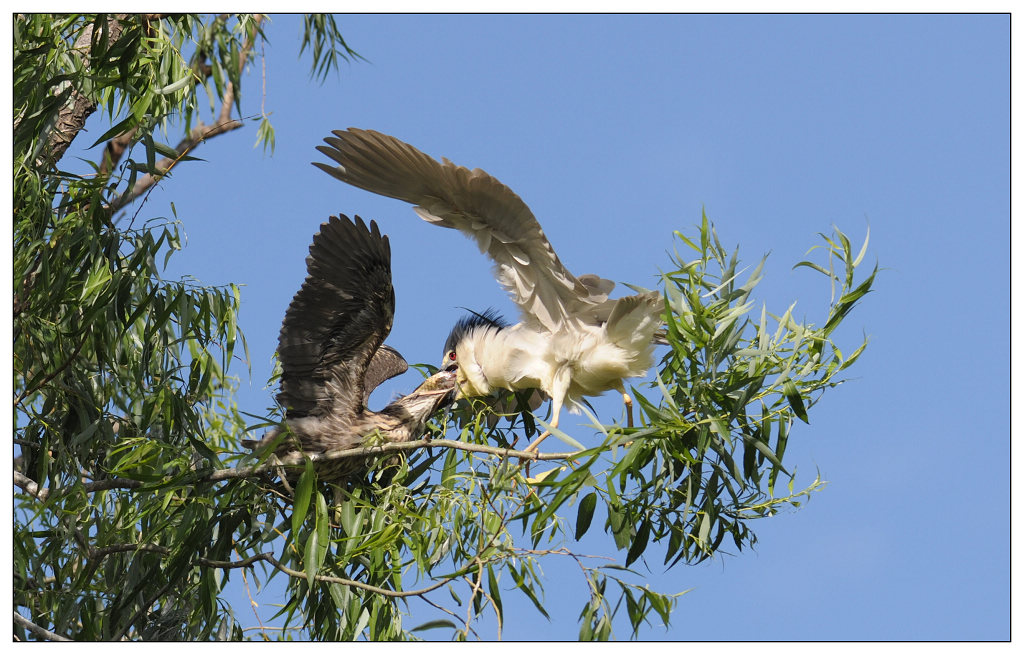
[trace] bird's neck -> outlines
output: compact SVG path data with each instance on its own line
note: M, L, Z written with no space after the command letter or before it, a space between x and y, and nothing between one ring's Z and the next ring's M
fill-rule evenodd
M463 396L477 396L490 394L494 389L514 389L532 387L537 385L524 383L524 377L533 378L531 362L546 348L546 344L533 338L533 333L515 326L499 330L489 329L476 331L461 343L457 353L460 375L460 384Z

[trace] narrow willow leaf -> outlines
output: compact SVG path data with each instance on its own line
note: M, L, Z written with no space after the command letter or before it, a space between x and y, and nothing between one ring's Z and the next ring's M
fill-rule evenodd
M298 535L309 508L311 495L315 484L316 478L315 472L311 461L307 458L305 461L305 468L297 483L291 521L293 538Z
M806 423L809 423L807 414L802 397L796 386L794 381L790 379L783 384L783 392L786 397L789 404L796 416Z
M325 497L317 490L315 494L315 527L307 540L304 564L308 582L313 585L316 575L322 567L329 544L329 521Z
M632 536L629 524L626 518L626 514L618 508L608 505L608 519L616 547L620 550L626 549L631 544Z
M776 467L788 475L788 473L783 466L781 461L768 445L759 439L751 437L744 442L752 445L761 453Z
M500 588L496 577L494 574L493 566L487 566L488 582L488 590L496 611L498 622L500 625L503 620L503 615L502 604L500 594Z
M417 632L441 628L455 629L456 627L454 623L449 620L443 619L435 620L424 623L411 629L411 632Z
M869 241L870 235L870 224L867 227L865 238L861 248L858 254L852 263L853 267L860 265L866 253Z
M627 567L642 555L647 546L650 534L651 526L649 519L644 519L637 531L637 533L627 553L625 562Z
M567 466L561 466L556 468L541 472L534 476L525 479L528 484L538 484L547 480L552 483L559 473L567 469ZM552 481L547 479L552 477Z
M835 277L833 273L827 269L816 263L809 261L800 261L792 267L795 269L799 267L807 267L819 272L828 277L834 279Z
M868 340L866 336L863 342L849 357L844 360L838 370L844 370L855 362L863 352L868 344Z
M576 524L575 537L577 541L586 533L591 524L596 505L597 497L596 492L591 492L583 498L579 505Z
M167 95L183 89L194 77L191 72L183 77L163 87L153 89L153 92L159 95Z
M710 515L704 512L701 517L701 521L698 532L698 541L700 542L702 549L706 548L708 544L708 537L710 533L712 521Z
M369 623L371 619L371 613L364 608L363 608L359 615L358 619L355 625L353 632L354 637L361 635L363 631Z
M102 143L111 139L116 136L128 131L133 128L134 119L132 116L128 116L110 128L102 134L97 139L89 148L90 149Z
M546 422L535 415L535 419L545 430L550 431L551 436L554 436L571 447L577 450L585 450L584 446L558 428L553 428Z

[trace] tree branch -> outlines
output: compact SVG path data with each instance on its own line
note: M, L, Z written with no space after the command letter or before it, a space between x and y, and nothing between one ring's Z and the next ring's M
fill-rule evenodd
M171 588L174 583L174 579L171 579L152 595L147 601L143 602L137 611L125 622L120 630L111 637L110 641L122 641L125 637L133 624L137 621Z
M430 447L447 448L498 456L503 458L536 461L567 460L577 458L582 451L558 453L541 453L482 445L444 439L438 440L422 439L403 443L387 443L376 446L309 454L294 453L274 461L252 466L242 466L197 473L189 479L189 485L201 482L215 482L252 477L283 467L302 467L306 458L315 463L355 457L366 457L392 452L409 451ZM146 485L143 481L125 478L110 478L84 484L82 488L87 494L116 489L137 489ZM19 472L14 471L14 484L30 495L44 501L51 496L50 488L40 488L36 482ZM62 489L62 495L71 491Z
M155 170L138 179L135 185L115 200L110 207L110 214L114 213L135 200L165 177L182 158L204 141L224 133L243 127L242 121L231 119L231 108L235 101L235 89L233 83L229 81L226 86L217 120L212 126L196 125L176 147L177 157L165 157L155 164ZM110 169L134 138L134 129L116 137L108 143L103 163L104 167ZM243 45L238 54L238 72L240 76L255 44L255 32ZM257 15L254 20L257 27L264 20L264 15ZM111 164L107 167L107 157L111 158Z
M43 639L54 641L69 642L73 640L50 631L37 625L19 614L16 610L13 614L14 619L14 623L20 625L35 635Z
M155 163L155 171L147 174L137 180L135 185L124 193L111 203L109 210L112 215L135 200L165 177L182 158L204 141L213 137L239 128L244 125L240 121L229 118L225 120L221 119L211 126L197 125L190 132L178 145L175 150L180 154L174 158L166 157ZM229 103L223 106L230 108Z
M40 381L25 389L14 399L14 406L16 407L25 399L39 390L63 371L71 364L81 351L87 339L83 338L72 353L64 363L47 375Z
M53 165L60 160L79 132L84 128L86 120L96 109L96 103L91 99L83 95L78 89L72 88L69 101L59 112L55 124L48 137L43 156ZM85 27L73 47L73 51L78 53L82 61L83 68L88 69L90 64L89 55L95 27L91 24ZM109 48L120 38L123 28L119 20L124 15L116 15L106 22L106 38Z
M283 573L299 579L307 579L306 573L292 569L283 565L271 553L260 553L237 561L214 560L203 557L196 558L196 564L203 567L226 569L248 568L260 561L264 561ZM314 579L321 582L334 583L354 587L389 597L400 598L423 595L450 583L454 578L440 580L434 584L418 590L404 591L390 590L354 580L332 576L315 575ZM99 548L90 548L86 556L90 559L102 559L108 555L123 552L152 552L164 555L172 553L170 548L152 544L118 544Z
M112 138L105 146L104 153L99 170L99 176L106 178L118 163L126 150L134 142L138 127L131 128L120 134Z

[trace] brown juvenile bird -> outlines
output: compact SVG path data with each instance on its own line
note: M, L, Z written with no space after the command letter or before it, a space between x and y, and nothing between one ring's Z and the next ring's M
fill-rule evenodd
M521 322L508 327L478 315L455 327L446 350L443 363L458 363L459 396L486 396L494 389L540 389L552 399L552 428L557 428L563 404L576 411L583 398L614 389L621 393L628 410L627 419L632 426L631 400L625 391L622 379L644 375L653 364L653 341L660 324L663 300L656 290L611 300L607 297L615 283L594 275L574 276L564 267L530 209L512 190L482 170L460 167L446 160L439 162L408 144L379 132L353 129L335 131L318 150L339 165L333 166L321 163L314 164L339 180L371 192L413 203L415 212L429 223L458 230L468 236L495 262L495 276L521 310ZM545 432L527 448L534 449L549 433Z
M417 389L375 413L365 406L369 395L380 383L407 370L409 365L395 349L382 345L392 326L395 298L391 280L389 241L371 220L369 229L358 215L354 222L342 214L324 223L313 239L307 259L308 275L286 311L279 339L278 354L282 369L278 402L286 409L284 425L267 433L260 441L245 444L254 449L271 443L283 432L289 432L276 447L275 453L282 457L298 449L308 454L361 447L373 435L372 443L403 442L419 438L433 412L455 401L456 393L456 366L452 365L425 380ZM320 480L339 481L366 468L362 458L345 458L317 464Z

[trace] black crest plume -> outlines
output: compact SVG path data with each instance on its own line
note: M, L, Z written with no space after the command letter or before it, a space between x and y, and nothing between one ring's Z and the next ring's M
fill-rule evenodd
M488 308L481 313L471 310L466 310L471 313L458 320L451 330L444 346L445 354L450 351L469 333L477 327L489 327L499 330L507 327L508 323L494 308Z

